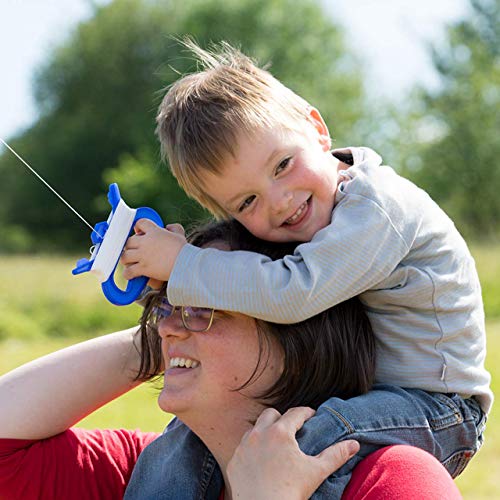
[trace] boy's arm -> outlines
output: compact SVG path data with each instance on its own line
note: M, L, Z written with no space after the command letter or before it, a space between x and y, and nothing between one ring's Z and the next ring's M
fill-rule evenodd
M168 296L171 303L192 305L240 312L269 321L284 323L299 322L355 295L374 287L390 274L409 251L408 246L386 212L374 201L359 195L349 195L334 210L331 224L317 233L311 242L299 245L293 255L273 262L265 256L249 252L225 252L213 249L200 249L190 245L182 246L169 279Z
M136 327L74 345L30 362L0 377L0 438L31 439L43 439L62 432L96 409L138 385L133 379L139 366L140 356L133 342Z

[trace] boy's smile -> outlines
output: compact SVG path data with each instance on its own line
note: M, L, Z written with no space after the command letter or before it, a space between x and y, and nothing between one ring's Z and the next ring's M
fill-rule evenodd
M260 129L250 134L240 134L234 156L228 154L220 175L204 171L202 178L206 193L220 205L225 211L244 225L248 230L261 239L278 242L295 241L310 241L316 232L330 224L337 185L337 174L338 160L331 155L329 134L318 112L314 109L309 120L304 119L298 130L286 130L282 128Z

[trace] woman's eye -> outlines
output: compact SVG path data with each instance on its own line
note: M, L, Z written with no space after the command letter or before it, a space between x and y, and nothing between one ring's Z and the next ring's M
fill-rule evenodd
M277 175L286 169L289 165L291 158L287 157L289 158L286 158L280 162L275 171L275 175Z
M238 209L239 213L243 211L250 206L255 198L255 195L250 195L252 196L247 197Z

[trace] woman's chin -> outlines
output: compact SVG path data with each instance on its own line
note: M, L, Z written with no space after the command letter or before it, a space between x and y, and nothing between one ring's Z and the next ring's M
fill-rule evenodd
M158 397L158 405L164 412L179 415L185 412L190 406L187 401L183 398L177 397L173 394L168 389L164 388Z

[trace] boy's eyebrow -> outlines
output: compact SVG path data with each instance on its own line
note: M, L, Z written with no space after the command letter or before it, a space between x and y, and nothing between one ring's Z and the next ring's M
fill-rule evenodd
M264 164L264 166L266 166L270 164L275 156L280 152L280 149L274 149L268 157ZM239 192L234 196L229 199L226 203L226 207L231 207L236 201L238 198L242 196L243 192Z

